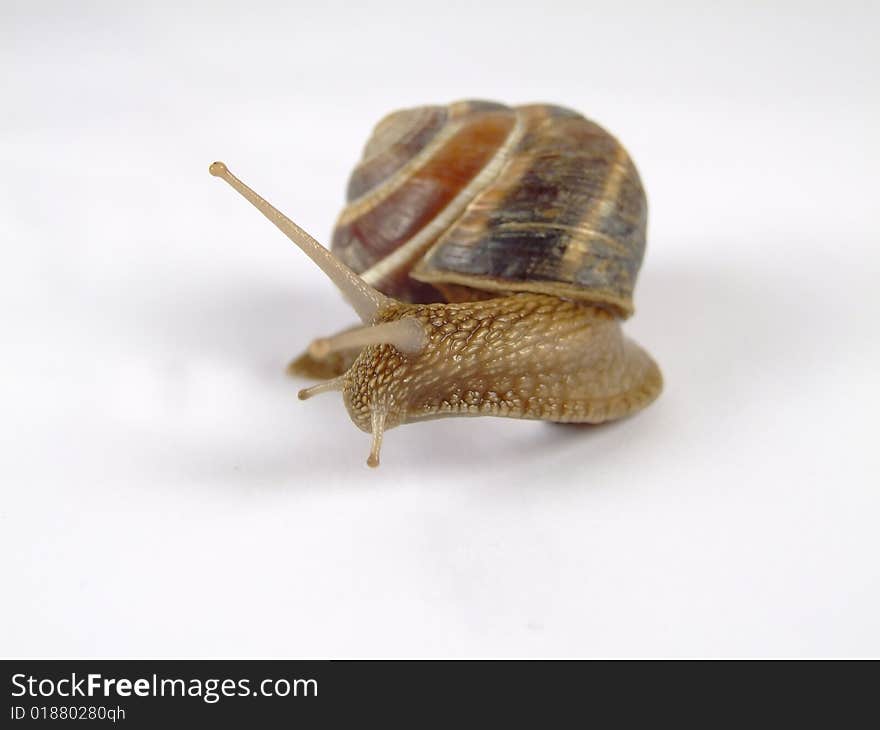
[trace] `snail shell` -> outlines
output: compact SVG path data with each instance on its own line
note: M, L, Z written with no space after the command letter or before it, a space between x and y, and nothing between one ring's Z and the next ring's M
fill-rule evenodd
M332 239L332 251L370 284L387 295L409 302L467 301L523 291L549 294L604 307L622 319L633 313L632 293L644 253L647 205L639 174L622 145L601 127L577 113L558 106L540 104L515 107L484 101L464 101L445 106L426 106L394 112L378 123L348 184L347 203L338 220Z

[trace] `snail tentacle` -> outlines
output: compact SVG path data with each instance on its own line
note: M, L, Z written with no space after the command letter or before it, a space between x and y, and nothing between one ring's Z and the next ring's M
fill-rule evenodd
M380 462L379 457L382 441L386 416L386 412L375 407L371 413L372 441L370 453L367 460L367 465L372 468L378 467Z
M377 313L389 303L389 299L372 287L309 234L235 176L231 172L223 162L213 162L208 169L211 174L224 180L260 211L323 270L326 275L333 281L364 323L371 323Z
M313 357L320 359L336 352L372 345L387 344L392 345L405 354L414 355L422 351L427 343L427 336L423 327L415 317L404 317L400 319L345 331L327 338L320 338L313 341L309 347L309 354Z
M344 376L340 376L330 380L322 382L312 386L302 389L298 393L299 400L307 400L317 395L328 392L341 391L344 386Z

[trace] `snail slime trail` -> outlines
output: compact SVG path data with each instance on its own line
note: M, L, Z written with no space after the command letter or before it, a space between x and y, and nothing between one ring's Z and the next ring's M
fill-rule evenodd
M663 390L660 369L643 348L625 336L620 323L633 313L633 291L645 251L647 204L640 178L625 148L605 130L572 110L544 104L511 107L485 100L394 111L377 124L348 183L346 204L339 217L328 250L216 161L209 169L247 199L318 265L356 312L361 324L315 340L288 368L291 373L324 381L298 392L301 400L338 390L354 424L373 436L367 465L378 466L384 432L405 423L451 416L493 416L575 423L598 423L630 415L649 405Z

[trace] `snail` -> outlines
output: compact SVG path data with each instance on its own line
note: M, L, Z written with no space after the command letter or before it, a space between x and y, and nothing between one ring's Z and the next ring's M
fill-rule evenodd
M329 379L299 392L300 399L339 390L354 424L373 437L367 465L378 466L383 433L400 424L447 416L498 416L568 423L599 423L632 414L650 404L662 390L662 375L652 357L622 333L621 321L633 313L632 294L644 253L647 206L639 176L624 147L604 129L572 110L545 104L510 107L482 100L394 111L378 123L348 183L347 204L338 218L330 251L238 179L222 162L214 162L209 170L237 190L307 254L339 288L363 324L315 341L290 367L300 374L322 375Z

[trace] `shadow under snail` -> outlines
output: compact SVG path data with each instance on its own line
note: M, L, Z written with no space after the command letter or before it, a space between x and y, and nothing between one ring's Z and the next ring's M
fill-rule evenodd
M443 106L428 106L393 112L378 123L348 184L347 204L338 219L329 251L233 175L221 161L212 164L209 171L235 188L308 255L338 287L363 324L313 342L308 351L289 366L293 373L330 378L299 393L301 400L327 391L340 391L354 424L373 436L368 465L377 466L384 431L404 423L448 416L498 416L575 423L597 423L626 416L648 406L662 390L662 375L649 354L622 333L620 321L633 314L632 293L644 253L647 206L639 176L625 149L605 130L572 110L550 105L507 106L485 101L465 101Z

